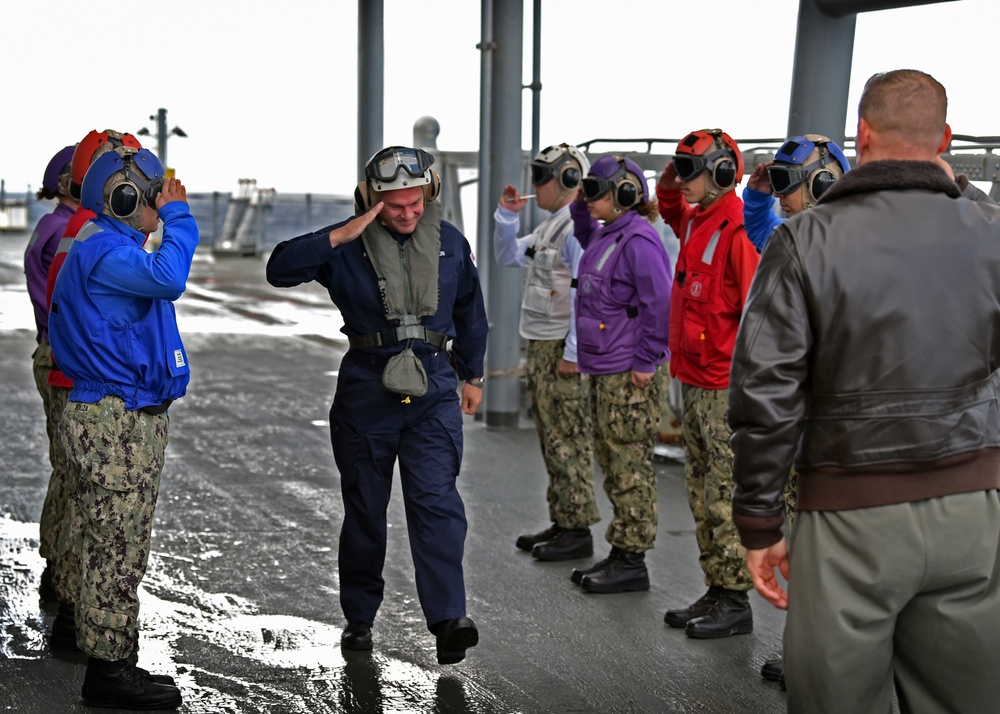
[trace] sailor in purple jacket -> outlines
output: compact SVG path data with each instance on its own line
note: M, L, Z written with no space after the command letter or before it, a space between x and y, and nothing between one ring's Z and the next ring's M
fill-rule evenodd
M613 505L614 515L605 535L612 547L609 556L586 569L574 569L571 579L587 592L602 593L648 590L650 584L643 554L653 547L657 523L657 493L652 457L667 388L669 306L672 280L670 261L658 233L651 225L658 215L641 168L630 159L608 154L597 161L582 182L582 196L570 205L575 234L585 251L579 264L576 306L579 369L591 377L594 420L595 452L605 479L604 488Z
M67 400L68 390L48 383L53 366L48 330L48 304L46 290L49 268L69 220L79 206L79 202L70 196L70 171L75 145L69 145L59 150L49 161L44 172L42 187L35 195L40 200L58 199L55 209L41 218L31 236L24 254L24 269L28 292L34 309L37 347L32 356L35 384L42 398L46 419L46 430L49 441L49 460L52 468L40 523L40 554L47 562L41 578L40 593L44 599L55 600L55 592L52 582L53 562L56 555L59 526L66 511L66 502L70 494L67 484L67 468L65 451L59 439L58 424Z

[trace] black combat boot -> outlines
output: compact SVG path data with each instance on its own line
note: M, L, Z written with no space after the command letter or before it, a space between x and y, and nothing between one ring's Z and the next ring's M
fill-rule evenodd
M609 558L607 563L600 569L583 576L580 585L584 591L594 593L615 593L629 591L646 591L650 587L647 569L644 563L644 553L632 553L619 550L617 557L613 560Z
M154 682L145 671L136 667L126 659L109 661L90 656L81 693L85 702L89 706L138 710L170 709L179 707L183 701L178 687Z
M54 619L50 636L50 648L55 651L66 652L79 652L76 640L75 615L75 604L60 602L55 619Z
M615 547L612 547L609 556L595 563L586 569L575 568L571 574L571 579L574 584L580 585L584 576L597 572L606 567L609 561L616 559L621 551Z
M53 581L53 568L51 560L47 560L46 565L40 577L39 590L40 599L47 601L57 601L58 599L56 590Z
M518 537L516 541L516 547L530 553L535 545L553 539L562 529L554 523L550 527L538 533L532 534L525 534Z
M739 634L746 634L752 632L753 626L752 611L746 591L723 590L722 596L707 614L689 621L685 628L685 635L697 639L710 639L721 638Z
M760 672L763 679L770 681L780 681L783 674L783 657L778 657L766 660L762 666Z
M689 621L707 614L721 597L724 589L720 586L711 586L703 596L686 608L666 611L664 621L669 627L684 628Z
M547 561L561 561L591 557L593 553L593 540L589 527L580 529L562 529L550 540L538 543L531 550L532 556L538 560Z
M356 622L349 622L345 627L341 636L341 645L343 649L355 651L364 651L373 649L372 627L368 623Z

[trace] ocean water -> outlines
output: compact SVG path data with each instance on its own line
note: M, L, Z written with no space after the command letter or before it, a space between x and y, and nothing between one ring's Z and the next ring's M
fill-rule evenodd
M353 197L333 194L276 193L271 204L264 212L264 221L262 247L265 251L282 241L323 227L345 219L353 214ZM201 248L211 248L221 236L231 193L216 192L212 193L188 193L188 201L201 233ZM55 200L39 201L32 194L29 204L29 234L41 217L55 208ZM8 200L23 199L25 194L13 194L8 190L5 195Z

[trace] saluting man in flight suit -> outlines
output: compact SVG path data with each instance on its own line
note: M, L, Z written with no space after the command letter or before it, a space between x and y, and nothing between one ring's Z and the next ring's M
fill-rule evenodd
M378 151L365 166L365 179L355 191L357 217L278 244L267 263L267 280L276 287L290 287L314 280L325 287L342 315L350 346L341 364L330 417L332 445L341 480L345 514L339 544L340 601L347 621L341 647L351 650L372 649L371 628L383 597L387 528L386 517L394 465L398 458L417 591L428 627L436 637L438 663L461 662L467 649L479 643L476 626L467 615L462 561L467 527L464 506L455 484L462 460L462 414L475 414L481 402L483 366L488 328L479 277L468 242L455 226L442 220L439 179L431 167L434 157L419 149L392 146ZM444 345L451 339L454 369ZM460 401L457 391L458 378L465 380Z

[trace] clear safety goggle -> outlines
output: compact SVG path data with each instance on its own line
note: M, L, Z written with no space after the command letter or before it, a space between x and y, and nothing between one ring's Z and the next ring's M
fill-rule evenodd
M395 180L401 171L405 171L409 175L414 178L422 176L433 163L433 157L425 151L418 149L409 149L391 148L375 156L367 165L365 171L367 178L384 182L390 182Z

